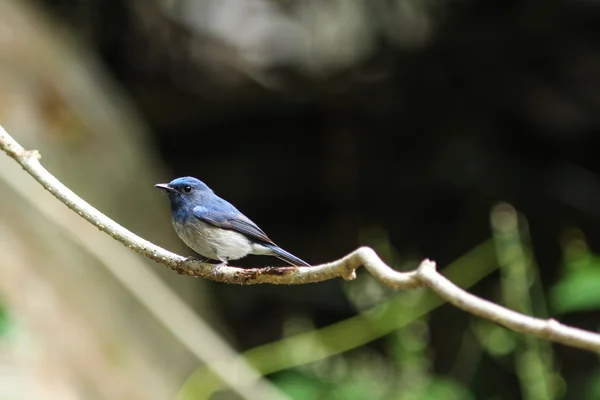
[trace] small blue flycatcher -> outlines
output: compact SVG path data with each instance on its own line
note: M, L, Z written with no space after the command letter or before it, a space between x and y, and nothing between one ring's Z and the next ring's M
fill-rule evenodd
M171 206L172 216L172 223L177 234L187 246L204 257L222 262L217 267L227 265L228 260L236 260L244 257L249 254L274 256L293 266L310 266L309 264L279 247L253 222L227 201L219 197L204 182L192 177L179 177L166 184L156 184L155 187L163 190L168 194Z

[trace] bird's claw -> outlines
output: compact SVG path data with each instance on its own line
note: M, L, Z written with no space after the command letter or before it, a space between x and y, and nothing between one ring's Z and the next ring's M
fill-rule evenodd
M210 260L207 258L200 258L192 256L188 256L190 257L186 257L184 261L183 259L183 263L193 262L204 263L208 262Z
M220 271L221 267L227 266L227 263L225 262L222 262L218 264L214 265L213 276L217 277L216 276Z

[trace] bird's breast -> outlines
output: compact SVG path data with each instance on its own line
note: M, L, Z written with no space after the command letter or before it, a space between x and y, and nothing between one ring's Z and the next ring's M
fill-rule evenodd
M179 220L174 218L172 222L176 232L186 245L201 255L210 259L223 261L230 260L236 260L245 256L252 251L251 243L249 239L244 235L234 231L216 227L212 225L205 223L196 218L188 220Z

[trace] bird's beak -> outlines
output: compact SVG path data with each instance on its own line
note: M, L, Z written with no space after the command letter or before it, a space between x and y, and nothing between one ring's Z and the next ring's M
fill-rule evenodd
M176 190L172 188L167 184L163 183L158 183L160 184L156 184L155 187L165 191L169 193L175 193L176 191Z

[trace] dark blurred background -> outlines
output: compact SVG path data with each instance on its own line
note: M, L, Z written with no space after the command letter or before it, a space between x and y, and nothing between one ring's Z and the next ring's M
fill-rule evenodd
M282 247L314 264L337 259L361 245L372 245L394 268L411 269L424 257L434 259L441 270L492 237L482 257L456 262L459 277L485 269L468 290L517 310L596 331L600 314L600 266L594 252L600 237L600 163L596 161L600 142L600 5L593 1L520 1L376 0L278 0L41 0L24 2L60 30L62 40L74 45L114 89L146 128L139 139L160 165L155 181L191 174L201 179L255 221ZM257 347L346 321L379 304L392 304L397 297L361 273L356 283L336 281L295 287L241 287L212 283L187 283L189 291L204 290L201 302L238 352L252 349L249 358L275 385L296 399L600 399L600 369L596 355L511 334L446 305L417 316L393 329L381 328L387 322L362 321L368 332L346 331L348 337L365 336L340 350L330 338L328 355L279 367L269 346L257 357ZM55 140L68 140L73 118L64 116L61 81L41 99L42 114L57 122ZM164 236L174 236L167 224L167 201L150 191L159 205L139 226L151 227L153 218L160 218ZM196 370L178 392L181 398L200 398L202 371ZM420 292L395 310L401 314L432 298ZM122 171L122 187L129 181L149 187L156 182ZM236 264L244 266L270 265L271 260L252 256ZM178 252L193 255L179 244ZM124 203L144 201L134 196ZM197 367L191 362L185 376ZM228 396L226 389L212 397Z

